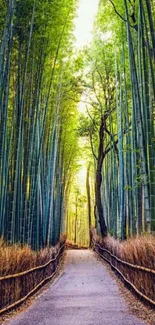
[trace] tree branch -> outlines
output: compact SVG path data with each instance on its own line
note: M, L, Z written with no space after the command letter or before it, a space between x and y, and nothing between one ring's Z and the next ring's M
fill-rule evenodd
M95 70L92 74L92 78L93 88L96 98L97 99L101 109L100 108L101 115L103 111L103 109L102 104L97 94L95 86L94 74Z
M89 111L87 105L86 108L88 115L90 118L92 122L94 127L96 130L97 132L98 130L98 128L97 127L94 119L91 115Z
M119 154L116 141L114 141L114 135L112 134L111 133L107 128L105 128L105 132L112 138L113 146L113 147L115 150L117 155L118 161L119 163ZM107 148L109 146L108 144Z
M112 146L108 147L109 145L109 143L104 151L104 157L113 149L117 150L118 151L117 145L118 143L118 139L114 141ZM123 132L123 134L127 134L126 133L131 131L131 129L126 129L128 130L124 129Z
M116 14L125 22L127 22L127 21L117 10L115 5L112 0L109 0L113 7Z
M92 136L91 132L89 133L90 135L90 140L91 148L93 155L96 160L98 160L98 159L95 153L93 145Z
M144 44L148 51L150 56L153 60L155 63L155 59L154 52L150 45L146 40L144 40ZM129 23L130 27L131 27L136 30L137 33L138 31L138 24L136 22L135 13L134 9L133 12L130 16L131 20L132 18L133 25ZM116 14L125 22L127 22L127 20L118 12L114 3L112 0L109 0L109 1L112 5ZM130 3L131 5L131 1L129 1Z

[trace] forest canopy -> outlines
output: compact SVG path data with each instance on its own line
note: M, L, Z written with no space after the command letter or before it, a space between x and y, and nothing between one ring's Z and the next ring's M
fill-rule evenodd
M94 24L92 41L81 48L75 48L75 19L79 2L75 0L35 0L0 0L0 168L0 235L9 243L29 244L34 250L56 244L62 231L67 231L68 237L75 241L88 237L85 242L89 241L89 229L95 225L99 233L105 236L109 233L115 237L123 239L138 234L155 232L155 151L154 122L155 96L155 3L150 0L100 0ZM81 177L84 181L80 185L77 180ZM80 187L86 188L84 193Z

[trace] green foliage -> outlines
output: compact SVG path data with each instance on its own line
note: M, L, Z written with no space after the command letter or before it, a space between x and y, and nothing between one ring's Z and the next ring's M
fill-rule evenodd
M0 109L1 118L0 127L1 138L0 155L0 168L1 174L0 199L1 203L0 212L0 236L4 237L6 241L13 243L18 242L22 244L27 243L35 250L56 243L60 235L62 220L65 214L68 195L67 190L71 177L71 173L76 167L76 160L78 149L78 144L76 131L77 123L76 103L70 98L76 94L78 87L74 74L77 70L72 51L72 39L73 19L75 15L76 1L41 1L21 0L14 3L10 1L7 8L4 6L0 14L0 31L3 36L1 47L0 62L0 96L1 100ZM4 4L0 1L0 8ZM70 86L74 83L74 87Z
M104 215L109 232L123 238L129 235L138 234L145 230L149 231L154 229L154 206L155 202L154 181L154 141L152 136L154 133L154 126L152 117L154 113L154 58L152 54L154 50L154 32L153 17L154 5L149 1L119 1L121 0L109 1L101 0L95 24L93 42L90 49L86 49L85 54L85 62L87 74L84 77L84 81L86 97L89 102L87 106L87 116L80 118L80 136L91 137L90 149L93 155L99 151L99 133L100 119L105 113L109 115L106 121L106 131L104 132L103 149L106 153L103 160L102 173L102 188L101 190ZM144 207L144 212L142 216L142 207ZM95 170L97 165L95 160Z
M73 50L73 21L76 12L77 0L59 0L40 1L27 0L7 1L0 0L0 176L0 234L9 242L29 243L35 250L55 243L59 238L63 218L67 212L68 200L72 182L79 167L79 156L83 150L88 162L95 165L92 179L96 174L95 191L97 176L100 183L101 211L103 207L103 215L100 221L105 219L109 232L122 238L137 233L154 230L155 206L154 132L155 82L154 57L155 49L154 16L155 6L149 1L144 0L134 1L119 0L111 1L101 0L94 28L94 38L92 44L75 54ZM80 99L85 103L85 114L78 114L77 106ZM85 197L81 195L78 205L86 204ZM84 144L80 152L79 145L79 137Z

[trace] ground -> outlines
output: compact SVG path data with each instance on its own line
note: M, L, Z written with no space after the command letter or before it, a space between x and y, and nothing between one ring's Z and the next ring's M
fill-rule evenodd
M112 277L107 268L105 263L98 259L94 252L87 250L68 250L66 254L65 265L62 272L55 283L50 285L48 289L41 294L30 307L6 323L9 325L78 325L140 325L148 324L131 313L131 311L126 301L121 293L116 278Z

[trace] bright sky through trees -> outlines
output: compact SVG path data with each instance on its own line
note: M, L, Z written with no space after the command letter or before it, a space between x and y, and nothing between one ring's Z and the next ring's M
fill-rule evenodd
M96 224L103 237L109 233L123 240L136 234L151 233L155 231L155 144L155 126L154 122L155 108L155 0L114 0L115 9L110 0L70 0L34 1L30 0L10 1L0 0L0 236L9 244L21 243L22 246L26 244L37 250L54 245L59 241L61 231L69 233L71 228L71 239L76 243L79 231L81 239L85 237L85 230ZM70 201L73 207L70 214Z
M94 19L97 12L97 11L99 0L79 0L79 4L77 13L77 17L75 20L75 33L76 41L75 46L79 48L80 48L90 43L92 39L92 35L93 25Z
M76 40L75 45L77 48L81 48L86 45L89 45L92 39L93 25L95 17L96 16L99 2L99 0L79 0L79 3L77 12L77 16L75 20L75 34ZM77 175L77 183L80 188L80 190L85 189L86 175L86 163L84 159L82 162L81 160L81 167L78 172ZM86 113L86 104L83 102L87 99L85 95L83 94L81 98L81 100L79 104L79 112L82 113ZM80 145L83 146L85 145L81 139L80 141Z

